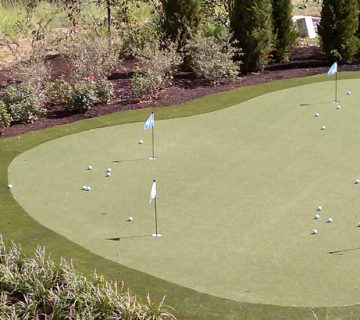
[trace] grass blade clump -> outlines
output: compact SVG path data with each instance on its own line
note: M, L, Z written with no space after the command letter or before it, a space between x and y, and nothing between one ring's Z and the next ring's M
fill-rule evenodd
M144 304L124 288L123 283L120 287L117 282L106 281L103 277L95 274L91 280L75 271L72 264L62 259L59 263L55 263L46 252L44 247L38 247L35 251L33 257L25 257L20 246L13 243L7 249L0 235L0 318L5 320L20 319L76 319L99 320L103 319L120 320L140 320L144 319L151 320L171 320L175 318L164 304L164 299L159 303L153 302L148 295Z

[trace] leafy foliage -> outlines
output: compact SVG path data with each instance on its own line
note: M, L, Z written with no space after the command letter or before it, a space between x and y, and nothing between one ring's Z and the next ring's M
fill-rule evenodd
M45 89L46 103L48 109L55 106L60 106L65 105L68 101L70 93L72 89L71 85L69 83L62 79L56 79L55 81L48 84Z
M274 40L275 48L275 59L280 62L284 62L288 61L291 55L291 51L295 43L297 37L297 33L294 25L292 21L292 12L293 8L292 5L291 0L272 0L272 6L273 10L272 12L273 22L275 41Z
M231 80L237 77L240 71L240 63L232 60L235 55L238 54L236 49L225 39L217 39L213 37L198 37L189 43L187 52L189 54L192 67L197 77L204 79L215 84L225 80Z
M242 61L242 71L246 72L257 71L262 71L266 65L269 59L269 54L271 50L273 37L272 30L272 19L271 15L272 9L270 0L235 0L234 5L230 19L231 25L235 38L238 42L238 44L242 50L243 55L240 60Z
M42 97L36 89L35 87L29 84L21 84L16 86L10 86L6 89L4 94L3 101L6 107L6 110L10 115L13 122L19 122L24 123L29 122L33 122L37 120L39 116L45 113L45 109L41 107L42 102Z
M343 62L347 63L352 61L359 48L359 39L357 36L357 32L359 25L359 7L358 0L345 0L341 1L335 0L324 0L322 6L321 19L318 31L321 39L321 44L323 49L329 60Z
M114 89L113 85L110 81L106 80L103 79L96 82L95 85L96 95L99 101L105 103L106 103L113 97L114 93Z
M36 248L33 258L24 257L20 246L13 244L8 250L0 238L0 285L2 289L0 295L0 318L5 319L88 319L141 320L145 319L160 320L171 320L176 318L168 312L163 300L158 304L153 302L148 295L145 304L138 303L138 299L122 286L114 282L105 281L103 277L95 274L91 280L77 273L72 266L63 259L57 264L47 256L44 248Z
M0 131L10 126L12 120L10 115L9 114L6 109L6 106L4 102L0 100Z
M174 43L178 43L178 50L184 48L188 41L199 32L204 15L202 4L202 0L161 0L162 7L160 21L160 27L164 34L165 39L169 40Z
M68 101L66 107L66 109L72 112L77 113L85 112L94 107L97 101L96 92L96 88L94 82L85 80L84 81L80 81L75 84L70 91Z
M144 68L146 72L135 74L132 79L132 93L131 91L132 98L138 99L146 97L147 98L157 98L163 89L170 84L173 78L173 74L176 70L181 60L180 56L176 50L175 45L170 45L165 49L159 49L160 44L155 42L153 45L148 46L143 50L143 54L139 57L141 64Z

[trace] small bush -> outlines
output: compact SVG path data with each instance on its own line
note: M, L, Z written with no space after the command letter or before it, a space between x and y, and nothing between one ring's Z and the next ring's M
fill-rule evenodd
M28 122L33 122L37 120L40 115L44 114L46 110L41 107L41 105L43 102L42 96L37 91L34 86L27 84L20 84L22 85L8 87L5 91L3 101L6 107L6 111L10 114L11 117L14 122L19 122L23 123Z
M114 89L113 85L110 81L104 80L100 80L95 83L96 90L96 94L99 101L103 103L107 103L114 95Z
M240 62L234 62L233 59L237 51L231 45L228 41L219 39L212 37L205 38L203 37L198 37L189 43L187 51L191 61L191 65L197 77L204 79L215 84L225 80L231 80L236 78L240 71Z
M7 319L96 319L169 320L174 320L175 318L164 304L164 299L159 303L154 303L149 297L142 303L119 283L105 281L103 277L96 274L90 279L76 272L71 264L62 259L59 264L50 259L43 248L38 247L32 257L26 257L22 252L21 247L13 244L10 248L6 248L0 235L0 277L1 281L0 304L0 319Z
M5 103L1 101L0 102L0 132L4 129L10 126L12 119L9 113L7 112Z
M62 106L67 104L69 99L70 93L72 89L71 85L69 83L62 79L58 79L53 82L49 83L45 89L46 103L48 107L58 106Z
M90 81L80 81L73 86L69 94L69 98L66 107L66 109L72 112L76 113L81 112L85 112L92 108L96 104L97 100L96 93L96 88L94 83Z
M137 73L132 78L132 85L131 94L132 98L138 99L145 98L156 98L159 96L160 92L165 86L166 80L160 73L151 71L149 71L143 74Z
M115 43L109 44L109 39L106 37L95 36L90 34L83 34L79 33L69 42L68 49L68 54L74 68L73 71L73 76L76 80L83 79L87 77L93 77L97 79L99 78L106 77L113 69L117 65L119 56L120 48L119 44Z

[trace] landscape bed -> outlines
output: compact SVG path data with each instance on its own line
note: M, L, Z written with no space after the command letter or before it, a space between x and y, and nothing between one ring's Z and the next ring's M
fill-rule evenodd
M144 132L142 126L150 110L128 111L1 140L2 172L1 210L4 214L0 226L6 238L21 242L28 251L38 244L45 245L56 256L71 257L82 272L89 273L95 269L112 279L122 280L138 294L150 292L157 297L166 294L179 319L230 319L244 316L256 319L300 319L345 316L350 319L358 310L356 304L358 291L356 277L358 250L356 244L360 217L357 211L359 186L353 183L360 175L357 169L357 121L360 115L356 105L358 100L359 73L341 73L339 86L341 110L333 102L333 84L321 76L273 82L206 97L178 106L155 109L157 121L155 130L157 162L146 160L151 153L150 132ZM164 237L155 240L149 236L153 231L153 209L148 203L151 182L155 177L158 182L159 224ZM319 205L324 206L319 220L313 220ZM80 190L85 183L93 186L91 193ZM14 186L11 190L19 205L6 188L9 181ZM112 177L105 177L105 169L112 167ZM125 220L130 215L135 219L130 223ZM325 223L330 216L334 223ZM86 170L88 165L93 165L93 170ZM319 230L317 235L311 234L314 229ZM142 138L145 144L136 144Z

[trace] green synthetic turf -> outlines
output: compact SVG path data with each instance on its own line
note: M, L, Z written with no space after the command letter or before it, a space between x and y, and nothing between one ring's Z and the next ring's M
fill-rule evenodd
M157 161L146 160L151 151L151 133L143 130L143 123L129 124L87 131L47 142L16 157L9 169L9 180L14 186L12 191L16 199L28 213L43 225L98 255L173 283L215 296L242 302L295 306L320 306L349 305L358 303L359 285L356 274L360 266L360 229L356 227L360 220L360 186L354 184L354 180L360 176L358 139L360 132L359 80L344 80L339 84L342 109L337 111L328 94L332 88L329 82L325 82L272 92L223 110L186 118L157 121L155 134ZM158 182L158 210L161 239L155 239L150 236L154 231L153 208L148 202L151 182L155 177ZM318 204L324 208L318 221L313 220ZM81 185L89 185L94 189L90 192L80 191ZM112 177L106 179L105 170L109 167L113 169ZM334 219L333 224L326 224L327 216ZM134 216L134 223L125 221L128 216ZM120 236L120 242L105 239ZM344 95L347 89L354 91L351 96ZM312 229L318 229L318 236L311 235ZM90 163L95 168L91 171L85 170ZM139 139L144 139L144 145L136 144ZM350 250L334 254L328 253L339 250ZM314 112L320 112L320 118L314 118ZM320 131L321 125L326 125L326 131Z
M174 312L178 319L192 320L241 319L267 320L310 319L328 320L343 319L358 319L360 308L359 304L345 307L324 307L316 308L294 307L237 302L208 295L183 287L132 269L99 256L72 242L60 235L44 227L31 218L18 204L13 198L6 186L8 181L7 170L10 163L17 155L38 145L56 138L90 129L128 123L143 122L150 110L142 110L121 112L97 118L84 120L68 125L59 126L14 137L0 140L0 205L0 231L8 241L12 240L21 243L26 252L30 252L38 245L46 246L54 258L64 257L72 260L77 269L87 275L91 274L95 269L109 279L120 281L125 281L125 285L141 298L150 291L153 298L159 299L165 294L167 303L175 308ZM163 108L155 109L158 119L166 119L190 116L223 109L239 103L273 91L294 87L306 84L334 80L324 75L287 80L275 81L261 85L246 87L223 93L207 96L184 104ZM339 73L339 79L355 79L360 77L360 72ZM331 94L325 94L324 97L331 99ZM330 89L332 84L328 82Z

